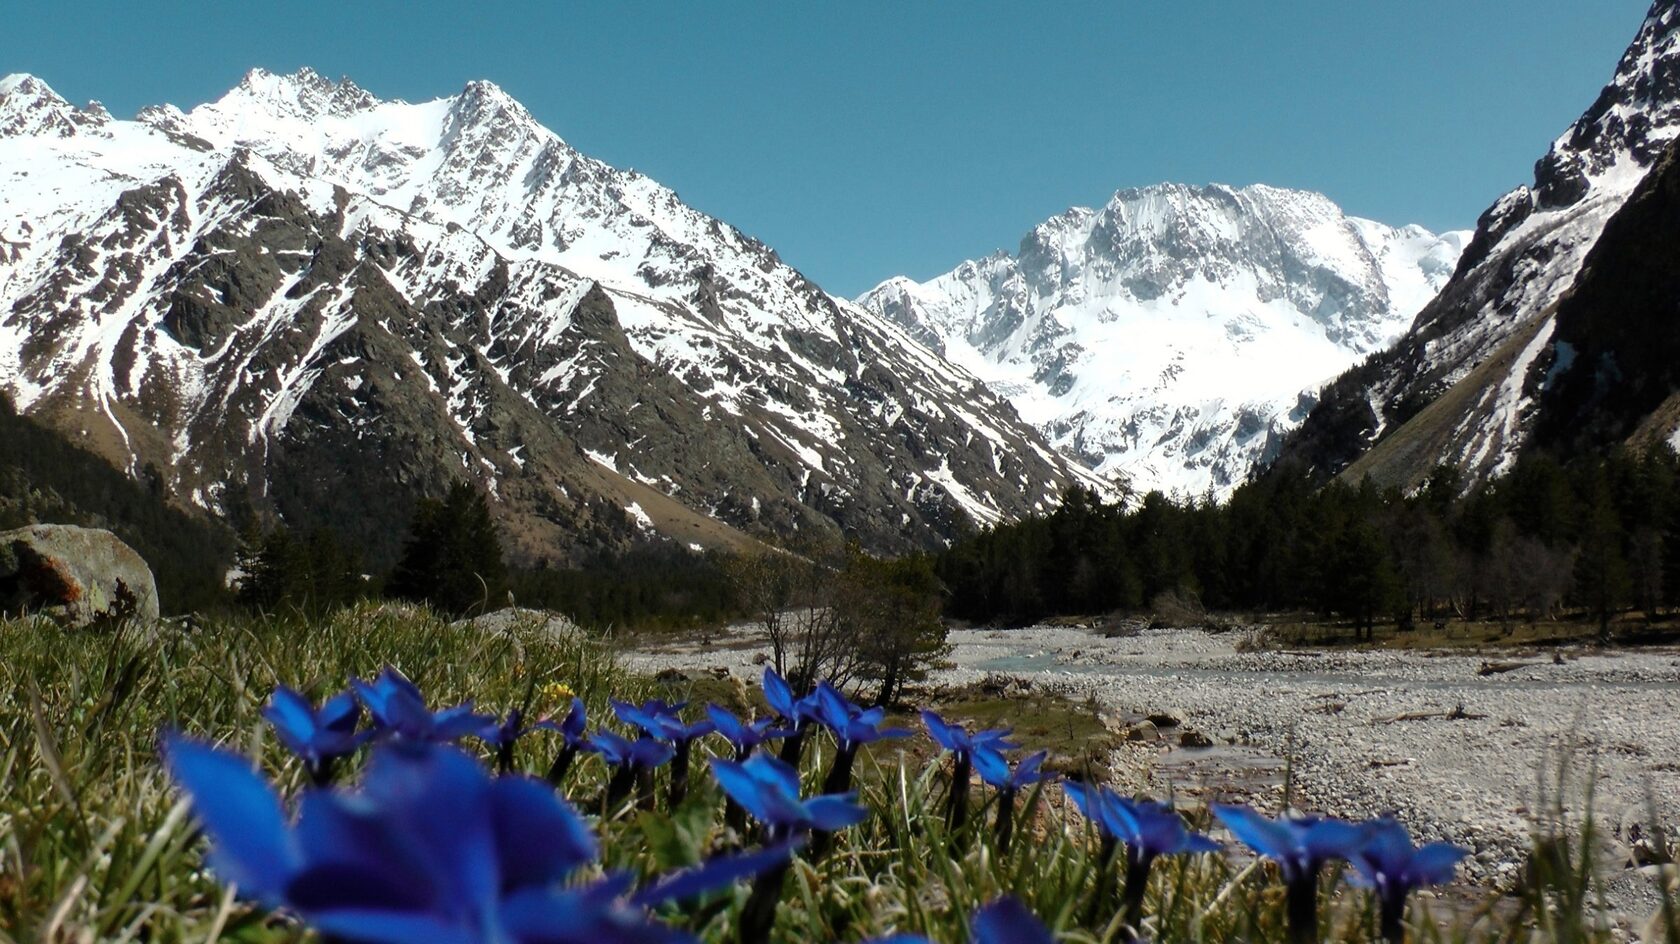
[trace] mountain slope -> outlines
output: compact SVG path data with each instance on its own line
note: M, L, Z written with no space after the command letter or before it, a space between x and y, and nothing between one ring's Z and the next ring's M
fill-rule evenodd
M0 531L42 523L73 524L110 530L143 556L154 573L164 614L213 608L226 600L225 575L234 562L235 536L229 528L205 515L185 512L170 501L160 480L143 471L140 481L132 480L98 456L69 442L62 434L15 413L6 397L0 399L0 498Z
M1536 165L1535 183L1506 194L1485 213L1452 279L1399 341L1326 387L1320 403L1282 449L1281 458L1321 476L1342 473L1353 479L1371 476L1381 483L1412 487L1442 462L1465 467L1472 480L1501 473L1527 445L1538 415L1538 402L1557 361L1558 309L1605 230L1680 130L1680 2L1657 0L1600 97Z
M16 75L0 82L0 383L26 412L51 419L129 470L152 461L181 495L214 510L236 489L300 527L329 523L365 542L374 564L390 558L414 499L467 475L493 492L519 557L534 558L623 545L650 531L700 546L740 545L748 534L856 537L877 550L930 546L973 525L1045 508L1080 475L971 376L916 344L897 326L822 292L763 245L683 205L669 189L580 155L492 84L474 82L456 96L420 104L380 100L348 81L332 82L306 70L290 77L254 72L219 101L193 109L147 108L132 122L67 104L37 79Z
M1032 229L1015 255L997 253L922 284L901 277L882 284L858 300L984 379L1063 450L1100 473L1125 475L1137 488L1226 493L1273 454L1280 436L1304 417L1318 385L1397 336L1451 273L1465 234L1434 235L1416 227L1397 229L1347 216L1323 195L1265 187L1163 185L1119 192L1101 209L1074 208Z

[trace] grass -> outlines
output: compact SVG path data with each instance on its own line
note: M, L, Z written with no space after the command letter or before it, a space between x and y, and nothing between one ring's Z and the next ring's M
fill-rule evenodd
M533 628L496 636L453 628L423 610L362 606L314 623L291 617L235 619L186 633L163 627L155 633L66 631L45 622L0 622L0 626L0 941L302 941L309 932L230 897L202 867L202 845L187 809L166 781L155 758L158 731L174 727L255 755L290 795L304 779L266 730L257 713L274 684L288 683L316 697L395 664L441 704L474 697L482 708L502 711L540 699L543 685L562 683L582 695L599 721L609 696L641 698L660 690L652 680L625 675L594 640L550 637ZM871 818L840 835L832 852L815 864L800 860L788 880L775 927L778 942L860 941L895 931L925 932L940 942L966 942L966 915L1003 893L1017 895L1070 943L1124 941L1112 902L1090 900L1100 866L1096 839L1054 786L1024 796L1017 843L1004 855L982 828L951 834L942 815L948 767L915 738L877 746L860 760L858 781ZM1416 908L1414 941L1611 941L1595 919L1589 833L1544 836L1524 895L1435 917ZM1210 855L1162 862L1149 890L1149 938L1161 942L1282 941L1281 892L1268 869L1236 855ZM731 840L721 823L721 794L703 775L678 810L622 811L600 824L607 865L649 874L695 862ZM948 716L981 725L1012 724L1027 747L1094 743L1100 724L1084 707L1036 695L1006 698L971 692L938 705ZM1324 893L1328 934L1337 941L1372 941L1374 924L1367 895L1331 883ZM668 915L709 941L728 942L748 891L741 885L694 910ZM707 676L677 693L746 707L757 694ZM592 798L601 783L600 764L590 761L567 784L573 798ZM546 768L550 746L534 738L522 747L516 763L531 773ZM821 750L804 767L808 787L821 778ZM990 818L991 794L975 791L977 819Z

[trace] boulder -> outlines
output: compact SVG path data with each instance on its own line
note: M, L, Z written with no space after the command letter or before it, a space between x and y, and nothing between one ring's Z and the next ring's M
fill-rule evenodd
M1126 742L1141 742L1156 741L1160 739L1160 733L1156 725L1150 721L1143 720L1127 729L1124 735Z
M86 625L99 619L130 616L152 622L160 615L156 584L150 568L141 556L109 531L65 525L41 524L0 533L0 613L43 612L60 617L72 625Z
M1186 728L1179 735L1179 746L1185 748L1206 748L1214 746L1214 742L1208 736L1193 729Z

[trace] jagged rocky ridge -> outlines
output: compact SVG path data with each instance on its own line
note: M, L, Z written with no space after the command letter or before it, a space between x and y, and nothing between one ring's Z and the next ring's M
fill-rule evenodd
M988 382L1061 449L1102 474L1124 476L1135 489L1158 488L1189 495L1226 494L1274 454L1283 434L1300 422L1315 402L1316 387L1398 336L1450 275L1468 234L1435 235L1417 227L1394 228L1349 216L1323 195L1266 187L1168 185L1121 191L1100 209L1074 208L1032 229L1014 255L1000 252L923 283L897 277L858 299Z
M1654 299L1631 284L1612 291L1601 271L1621 268L1628 277L1659 277L1656 266L1623 265L1617 254L1638 249L1626 236L1600 248L1608 227L1673 141L1680 126L1680 1L1657 0L1600 96L1536 165L1535 182L1506 194L1484 213L1453 278L1398 342L1327 386L1318 405L1281 451L1280 461L1319 476L1371 477L1383 484L1413 487L1443 462L1465 468L1469 482L1499 474L1532 444L1536 425L1548 426L1544 445L1605 444L1639 429L1645 437L1669 437L1680 423L1675 418L1626 416L1632 402L1648 403L1668 372L1617 373L1614 359L1578 358L1580 351L1625 347L1627 331L1648 334L1652 350L1620 364L1650 366L1650 353L1680 357L1680 350L1661 346L1673 330L1662 323L1670 305L1588 312L1588 301ZM1638 387L1642 392L1614 408L1615 422L1582 406L1589 397L1574 374L1583 369L1598 372L1594 385ZM1652 229L1664 185L1654 182L1642 217L1621 227L1671 247L1675 232ZM1565 430L1560 417L1540 424L1544 401L1555 402L1583 427ZM1569 392L1553 396L1551 387L1567 375Z
M0 385L25 412L54 422L131 472L150 466L182 500L214 511L243 496L301 528L327 523L363 543L373 564L391 559L414 499L465 475L492 491L518 557L564 557L625 544L652 531L697 546L740 545L749 534L856 538L876 550L930 546L972 526L1044 509L1082 476L975 380L872 313L827 295L755 240L686 206L666 187L579 154L494 85L474 82L456 96L420 104L381 100L350 82L255 71L221 100L186 112L164 105L119 122L96 105L75 109L33 76L0 79Z

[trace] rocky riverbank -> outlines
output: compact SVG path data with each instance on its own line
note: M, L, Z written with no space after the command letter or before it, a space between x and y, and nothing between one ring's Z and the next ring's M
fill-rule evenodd
M1124 760L1139 766L1138 777L1158 792L1281 803L1286 771L1295 806L1353 817L1393 811L1425 838L1454 840L1474 850L1466 871L1473 881L1503 885L1516 880L1533 831L1560 803L1574 817L1585 809L1587 788L1605 842L1601 853L1615 910L1630 916L1646 914L1657 904L1648 870L1626 867L1643 857L1655 824L1675 834L1680 813L1680 650L1628 651L1564 650L1489 658L1475 654L1389 651L1241 651L1247 634L1155 629L1113 639L1079 628L1040 626L1020 630L953 630L951 664L930 682L950 686L1010 677L1095 703L1134 731ZM634 668L727 669L737 675L756 675L755 659L765 648L744 628L709 641L629 654Z

